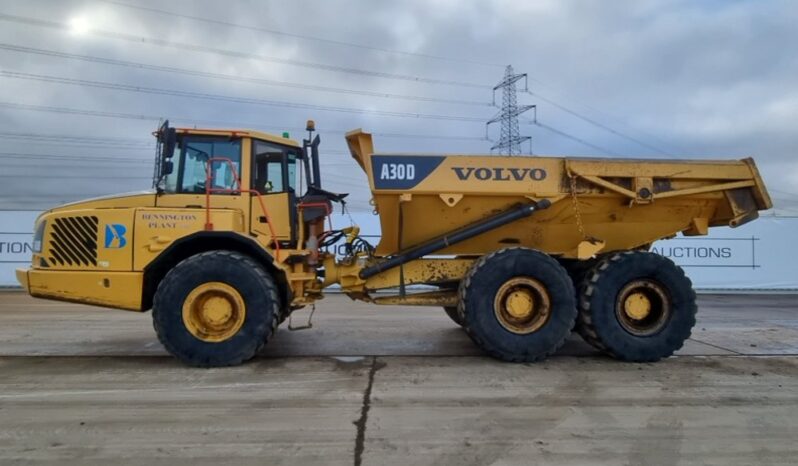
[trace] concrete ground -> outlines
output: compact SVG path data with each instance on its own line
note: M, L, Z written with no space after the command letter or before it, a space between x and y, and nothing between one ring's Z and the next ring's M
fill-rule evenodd
M180 464L458 464L796 464L798 446L798 295L701 295L699 319L692 338L677 356L652 365L621 363L600 355L574 336L556 356L537 364L511 365L486 358L441 310L405 307L373 307L333 295L318 305L311 330L291 332L282 327L260 357L240 367L208 370L186 368L167 356L154 335L149 315L31 299L20 292L0 292L0 464Z

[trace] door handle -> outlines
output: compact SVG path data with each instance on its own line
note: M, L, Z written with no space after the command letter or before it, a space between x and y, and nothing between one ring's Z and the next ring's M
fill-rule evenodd
M266 216L259 216L258 219L259 222L262 223L268 223L268 220Z

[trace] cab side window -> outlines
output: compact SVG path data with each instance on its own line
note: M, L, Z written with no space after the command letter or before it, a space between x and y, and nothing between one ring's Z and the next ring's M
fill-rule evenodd
M252 189L262 194L293 191L296 185L296 168L297 152L290 148L258 140L253 140L253 164Z

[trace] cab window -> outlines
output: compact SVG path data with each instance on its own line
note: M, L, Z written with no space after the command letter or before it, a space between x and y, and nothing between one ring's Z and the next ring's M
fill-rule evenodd
M209 159L220 158L229 159L233 166L225 161L215 160L211 162L212 167L211 188L221 190L232 190L238 188L235 178L240 177L241 155L241 144L240 139L205 137L185 137L180 142L181 155L179 175L177 180L178 192L183 193L204 194L206 189L206 170Z
M258 140L253 140L253 167L252 188L262 194L290 191L295 191L297 174L296 169L296 164L299 153L297 149L287 147Z

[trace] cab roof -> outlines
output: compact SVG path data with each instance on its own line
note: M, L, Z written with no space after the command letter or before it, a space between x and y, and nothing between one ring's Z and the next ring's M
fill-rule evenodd
M243 137L249 137L275 143L294 147L301 148L300 144L296 141L292 139L279 136L254 130L228 129L212 129L190 128L176 128L177 134L190 134L205 135L220 136Z

